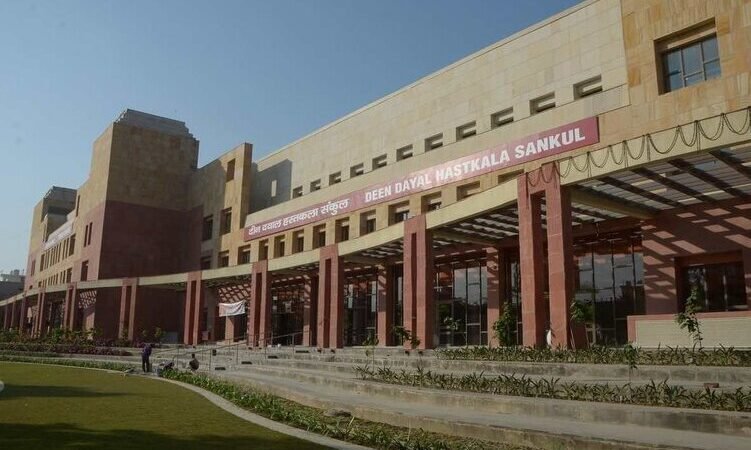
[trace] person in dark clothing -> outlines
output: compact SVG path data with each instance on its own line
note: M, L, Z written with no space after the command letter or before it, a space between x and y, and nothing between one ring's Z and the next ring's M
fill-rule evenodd
M190 368L193 372L197 371L200 365L198 360L196 359L195 354L191 354L191 359L188 364Z
M142 369L144 373L151 372L151 367L150 358L152 351L152 344L145 344L142 353Z

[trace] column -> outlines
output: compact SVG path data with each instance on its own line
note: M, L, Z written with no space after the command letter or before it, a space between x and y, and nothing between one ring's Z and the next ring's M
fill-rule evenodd
M528 346L537 346L544 345L547 320L547 314L545 310L544 285L543 246L543 239L541 217L541 197L531 191L528 180L529 173L518 177L518 210L521 283L523 335L523 345Z
M10 326L10 312L13 305L13 303L7 303L3 309L3 323L2 330L6 330L11 327Z
M202 287L201 271L197 271L188 273L188 282L191 286L192 290L191 296L192 300L192 327L191 325L192 335L191 343L195 345L201 343L202 339L202 331L206 324L201 322L204 304L203 285Z
M26 295L21 302L21 308L19 314L19 333L26 334L26 327L28 304Z
M316 342L316 331L317 305L318 283L318 275L308 274L304 276L303 307L303 346L314 346Z
M121 288L119 317L118 324L118 338L125 338L132 339L135 337L130 335L130 316L131 304L136 296L137 286L137 279L133 278L127 278L123 280L123 284Z
M67 325L70 330L76 330L80 325L78 322L78 306L77 283L71 283L70 292L70 311L68 315L68 325Z
M17 323L18 311L20 308L21 301L17 301L13 303L12 302L11 307L10 328L14 329L19 330L20 327L17 326Z
M251 291L248 320L248 342L251 347L255 347L267 344L261 339L263 335L261 331L261 307L264 297L270 297L270 283L268 283L268 260L260 260L252 264L251 281ZM266 328L264 324L264 333Z
M574 295L574 281L573 244L570 194L568 188L560 186L560 180L556 173L552 173L550 177L551 181L547 184L545 192L546 204L548 255L548 261L550 308L550 325L552 332L552 346L567 348L570 343L569 320L569 305Z
M44 290L41 290L38 296L37 304L37 308L36 327L33 334L37 337L43 337L45 332L47 316L46 311L47 307L46 296Z
M377 284L377 332L378 342L380 346L387 346L392 345L392 332L394 316L394 290L393 286L394 274L394 270L393 265L379 266Z
M235 337L236 333L237 320L239 316L225 316L225 325L224 340L230 343L234 342Z
M436 318L434 298L435 267L433 258L432 235L426 228L426 220L424 214L405 220L404 225L404 328L420 341L418 348L427 349L434 347L434 331ZM406 341L405 346L411 347L411 343Z
M503 251L494 247L488 247L486 251L487 283L487 320L488 346L498 346L500 343L495 335L494 324L499 318L506 301L509 300L504 298L506 290L505 281L505 267L503 255Z
M338 247L335 243L321 248L320 253L318 288L318 329L317 338L319 347L341 348L343 344L343 286L344 278L342 261L338 254Z

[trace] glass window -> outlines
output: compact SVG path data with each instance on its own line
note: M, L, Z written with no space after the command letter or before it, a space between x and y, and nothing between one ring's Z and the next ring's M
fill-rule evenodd
M747 310L748 306L746 299L743 264L740 262L724 263L688 266L682 269L682 284L680 304L685 305L686 299L694 289L698 289L699 300L702 310L707 312L720 311Z
M666 92L672 91L699 83L706 80L719 77L721 73L717 40L716 36L711 36L700 41L679 48L666 51L663 56L664 88Z

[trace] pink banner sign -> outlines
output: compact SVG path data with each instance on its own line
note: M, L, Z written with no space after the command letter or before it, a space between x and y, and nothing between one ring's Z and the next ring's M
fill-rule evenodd
M487 173L573 150L600 142L597 118L592 117L542 132L461 158L415 172L409 174L403 177L353 192L326 202L313 205L309 207L262 222L251 224L245 228L245 241L255 239L355 211L423 191L482 175Z

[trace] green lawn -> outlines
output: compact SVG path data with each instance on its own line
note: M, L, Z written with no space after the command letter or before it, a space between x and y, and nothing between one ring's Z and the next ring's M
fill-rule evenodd
M164 449L287 449L291 450L320 449L324 447L277 433L242 420L217 407L196 393L169 383L133 376L76 368L0 362L0 381L5 382L5 389L0 392L0 448L4 450L56 449L60 448L157 450Z

